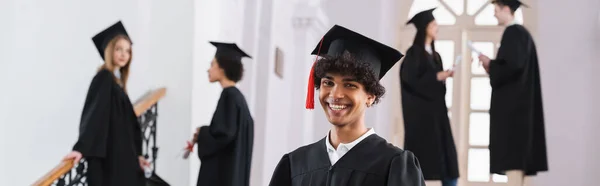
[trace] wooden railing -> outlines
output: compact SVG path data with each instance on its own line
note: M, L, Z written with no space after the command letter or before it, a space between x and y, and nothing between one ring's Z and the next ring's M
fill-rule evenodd
M138 118L142 116L145 112L150 110L154 108L155 110L157 104L159 100L165 96L166 92L166 88L160 88L155 90L151 91L144 95L134 103L134 109L135 113ZM60 178L64 175L71 172L75 165L72 159L62 161L50 171L36 181L32 186L48 186L56 182L56 180Z

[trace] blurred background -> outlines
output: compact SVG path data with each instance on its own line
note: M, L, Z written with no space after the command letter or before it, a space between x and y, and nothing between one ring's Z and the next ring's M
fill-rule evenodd
M456 56L464 56L455 77L448 81L447 103L458 154L461 175L459 186L488 186L505 185L507 177L489 174L489 104L491 88L484 70L466 45L469 40L486 55L495 56L503 29L493 16L493 6L487 0L162 0L0 0L0 185L29 185L56 166L77 140L79 123L88 86L98 67L103 63L91 39L98 32L121 19L133 42L133 56L128 92L132 100L137 100L149 91L164 87L168 93L159 101L156 138L159 149L156 172L171 185L182 186L195 185L200 163L196 156L184 161L179 155L196 127L209 123L221 91L219 84L209 84L206 72L216 51L207 41L235 42L254 58L244 60L245 76L238 86L246 97L255 122L255 133L251 185L267 185L277 163L283 154L324 137L330 126L319 107L312 111L303 109L308 72L315 58L309 54L325 32L335 24L342 25L404 52L412 44L415 28L404 23L413 15L429 8L438 7L434 14L440 26L436 49L441 54L445 68L450 67ZM523 0L531 7L519 9L515 15L531 32L537 45L540 64L550 170L530 179L533 186L600 185L600 149L598 144L600 127L600 83L597 73L600 69L600 0ZM375 128L378 134L402 148L404 134L400 95L398 62L382 81L387 91L381 103L367 110L367 126Z

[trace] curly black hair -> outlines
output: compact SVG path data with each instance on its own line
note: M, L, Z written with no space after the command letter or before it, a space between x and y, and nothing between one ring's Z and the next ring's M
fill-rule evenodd
M233 59L226 57L215 56L216 60L220 68L224 70L225 76L230 80L237 82L241 80L243 75L243 70L244 72L243 66L241 62L241 60Z
M376 96L373 105L379 102L381 97L385 94L385 88L379 83L379 79L375 75L371 68L371 64L367 62L362 61L354 57L348 53L344 53L346 54L335 56L329 57L325 57L318 60L314 68L314 74L313 76L315 89L320 90L321 80L324 76L325 78L326 73L332 73L339 74L343 76L350 76L356 78L358 82L364 86L366 93Z

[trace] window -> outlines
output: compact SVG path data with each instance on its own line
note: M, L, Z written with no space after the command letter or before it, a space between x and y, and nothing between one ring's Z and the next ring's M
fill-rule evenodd
M422 11L437 7L437 9L433 12L434 16L435 17L438 24L443 25L453 25L456 23L456 19L454 15L444 7L440 4L439 0L416 0L418 1L413 1L413 4L409 12L407 21L408 20L409 20L416 14ZM461 0L447 0L450 1L463 1Z
M443 63L443 69L447 70L452 68L454 61L455 47L454 49L455 44L454 41L450 40L436 40L435 44L436 50L439 53ZM452 78L448 78L446 82L446 89L447 89L445 98L447 107L450 108L452 104L453 93L453 82Z
M471 148L470 150L469 148L468 159L468 181L477 182L488 182L490 178L489 173L490 168L489 155L490 154L488 149L483 149Z
M480 77L482 78L472 78L471 81L471 105L471 109L476 110L489 110L490 105L491 93L491 88L489 84L489 78L485 77Z
M446 81L446 93L445 97L446 105L449 109L450 108L452 107L453 91L453 78L448 78Z
M467 13L469 16L473 15L484 5L490 1L486 0L468 0L467 7Z
M489 126L490 122L488 113L472 113L470 114L469 137L469 144L473 146L488 146L489 144Z
M447 4L456 15L460 15L463 14L464 10L464 0L443 0L443 2Z

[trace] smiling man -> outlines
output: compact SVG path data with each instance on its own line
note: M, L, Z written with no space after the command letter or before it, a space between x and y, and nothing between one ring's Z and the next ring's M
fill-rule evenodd
M418 160L411 152L397 148L376 134L374 129L365 127L365 113L366 109L377 103L386 91L379 81L385 74L403 55L394 49L343 27L336 25L328 31L312 53L324 58L317 61L312 70L309 82L309 91L307 103L307 108L313 109L313 93L315 89L319 90L319 100L328 120L333 125L326 137L315 143L300 148L283 156L276 168L270 182L271 186L297 185L307 186L320 185L359 185L380 186L387 185L408 186L418 186L425 185Z

